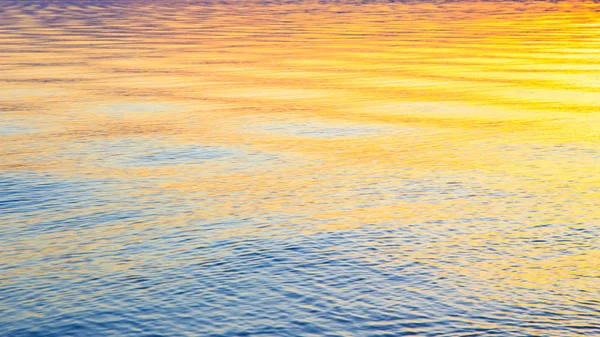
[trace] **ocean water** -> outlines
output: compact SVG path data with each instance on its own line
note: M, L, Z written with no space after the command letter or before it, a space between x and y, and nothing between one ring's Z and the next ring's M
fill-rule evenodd
M0 0L0 336L593 336L600 333L600 5L590 1L339 1L59 0Z

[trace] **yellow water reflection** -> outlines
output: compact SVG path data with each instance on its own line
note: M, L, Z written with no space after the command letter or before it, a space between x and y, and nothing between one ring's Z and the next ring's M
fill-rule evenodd
M528 288L565 294L562 305L597 300L600 264L598 233L600 187L600 8L594 2L479 2L413 3L332 1L271 2L249 1L236 5L213 2L182 2L169 8L157 2L124 1L122 5L6 5L0 12L0 109L2 116L0 167L5 172L37 172L68 179L119 179L124 185L149 181L127 195L141 199L160 193L191 209L124 226L90 230L74 238L23 238L21 244L42 247L33 255L21 255L21 262L49 254L98 249L97 237L123 236L123 246L145 239L144 228L162 227L166 231L202 221L238 216L255 219L266 227L220 228L210 233L215 239L255 234L268 236L281 227L304 236L326 231L349 231L361 228L409 228L426 240L422 246L388 246L369 257L376 261L383 255L444 265L444 275L467 278L474 289L500 300L528 302L518 294ZM32 225L49 215L41 214L21 221ZM99 268L116 268L110 259L97 261ZM105 205L83 210L106 211ZM200 154L186 153L201 146Z

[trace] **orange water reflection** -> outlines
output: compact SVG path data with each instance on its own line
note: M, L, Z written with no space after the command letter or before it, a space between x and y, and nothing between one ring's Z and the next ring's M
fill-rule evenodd
M565 304L597 300L600 263L600 242L593 234L600 217L600 177L597 173L600 162L600 15L598 5L590 2L534 2L368 3L334 2L327 4L306 1L299 4L182 4L168 8L151 1L132 6L21 6L15 2L0 11L0 104L3 122L0 170L44 172L67 179L118 178L125 184L147 180L152 183L130 194L140 199L155 192L173 197L174 203L190 204L191 210L128 226L88 231L68 240L42 236L20 244L42 247L36 255L96 248L98 237L119 235L135 241L145 239L143 228L188 226L194 221L244 214L266 224L266 228L225 228L211 232L214 238L261 233L267 237L283 227L303 236L322 231L345 231L365 227L408 226L432 240L421 247L389 247L378 253L405 259L430 260L456 259L448 268L477 285L494 297L519 302L519 289L534 288L566 294ZM213 160L179 157L142 164L133 160L137 152L201 146L242 154ZM200 195L211 207L193 208ZM114 268L112 260L99 261L100 267ZM13 264L38 256L22 255ZM278 215L294 215L281 221ZM31 225L41 218L26 219Z

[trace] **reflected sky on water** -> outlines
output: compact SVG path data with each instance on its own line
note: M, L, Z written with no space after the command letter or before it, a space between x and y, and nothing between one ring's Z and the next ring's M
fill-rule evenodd
M0 336L590 336L600 333L600 91L600 5L591 2L397 1L152 1L0 0L0 250Z

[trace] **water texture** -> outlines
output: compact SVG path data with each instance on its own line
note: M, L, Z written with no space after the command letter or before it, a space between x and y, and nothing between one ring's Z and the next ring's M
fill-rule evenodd
M593 2L489 1L318 1L0 0L0 336L600 336L600 5Z

